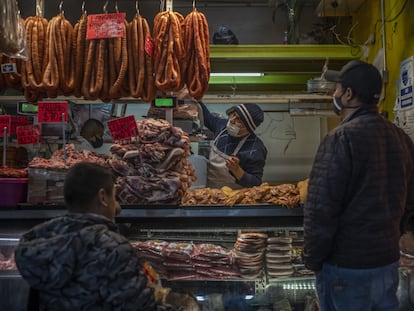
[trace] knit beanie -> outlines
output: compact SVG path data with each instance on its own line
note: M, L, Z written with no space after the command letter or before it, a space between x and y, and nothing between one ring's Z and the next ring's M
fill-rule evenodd
M243 123L250 132L253 133L258 126L263 122L264 118L264 114L261 108L257 104L253 103L245 103L247 104L242 104L235 106L234 106L227 110L227 114L229 114L236 111Z

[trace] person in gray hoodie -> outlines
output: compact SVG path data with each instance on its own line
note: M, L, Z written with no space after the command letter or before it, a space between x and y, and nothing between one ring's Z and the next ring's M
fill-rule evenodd
M21 275L38 295L39 306L40 310L145 310L156 310L153 289L147 286L148 280L128 239L120 234L114 220L115 216L121 209L115 195L114 178L110 170L96 164L83 162L71 167L66 176L64 186L64 198L69 214L39 224L23 235L15 252L16 264Z

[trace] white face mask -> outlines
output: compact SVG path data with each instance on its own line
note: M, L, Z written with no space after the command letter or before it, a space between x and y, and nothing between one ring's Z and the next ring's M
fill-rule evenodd
M333 96L333 111L339 116L344 107L341 100L341 97L337 97Z
M226 128L227 131L230 136L235 137L241 137L240 132L240 128L236 125L230 122L230 119L227 123Z

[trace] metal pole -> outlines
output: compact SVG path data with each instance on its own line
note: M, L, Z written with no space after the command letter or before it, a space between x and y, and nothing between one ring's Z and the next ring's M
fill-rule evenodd
M62 113L62 123L61 121L62 127L62 137L63 143L64 159L64 163L66 166L66 148L65 144L66 146L65 137L65 115L66 114Z
M384 0L381 0L381 12L382 32L382 38L383 58L383 73L382 71L383 78L383 82L384 84L388 82L388 73L387 69L386 52L386 42L385 23L385 13Z
M7 140L7 127L4 127L3 132L3 166L6 166L6 156Z

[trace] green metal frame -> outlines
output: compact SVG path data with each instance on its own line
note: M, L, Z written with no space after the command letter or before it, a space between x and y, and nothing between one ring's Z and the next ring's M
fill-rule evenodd
M327 58L329 60L328 67L331 69L340 69L348 60L357 59L361 57L361 50L344 45L210 45L210 53L211 73L218 73L259 72L264 76L252 77L241 77L230 74L227 76L210 76L208 93L214 93L232 90L237 90L237 92L251 92L253 89L255 92L290 91L306 91L306 84L308 80L317 77L321 75L323 66Z

